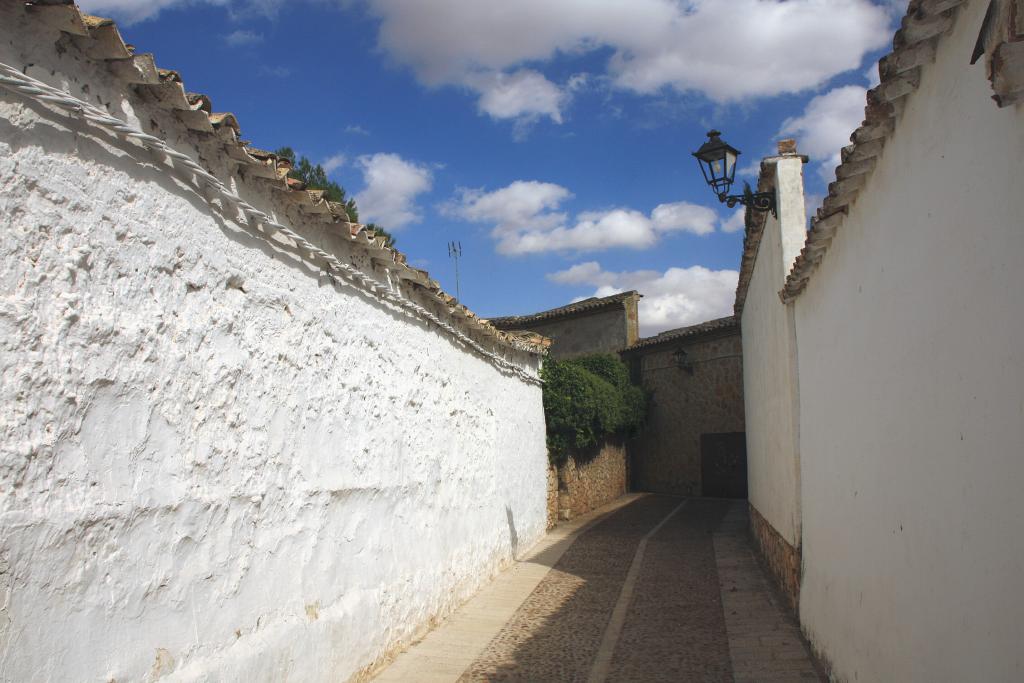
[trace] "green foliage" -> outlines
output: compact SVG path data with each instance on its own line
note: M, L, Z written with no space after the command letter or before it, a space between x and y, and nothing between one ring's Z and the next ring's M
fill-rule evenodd
M641 428L646 414L647 396L641 388L630 383L628 370L623 362L613 355L602 354L561 361L548 359L542 368L544 409L547 427L549 456L557 464L563 463L571 452L579 453L597 445L604 438L612 435L631 436Z
M391 248L395 248L396 240L391 233L375 223L366 223L366 228L375 232L377 236L383 236L387 239L386 245Z
M302 181L308 189L322 190L326 200L343 204L351 222L358 222L358 209L353 198L346 199L346 193L343 187L328 178L326 173L320 164L313 165L304 155L296 161L295 151L288 147L282 147L275 151L276 156L288 159L292 165L289 177Z

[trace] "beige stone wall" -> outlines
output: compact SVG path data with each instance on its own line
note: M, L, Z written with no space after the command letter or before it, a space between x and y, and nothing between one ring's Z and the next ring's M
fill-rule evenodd
M627 311L624 306L619 305L610 308L532 323L525 328L553 340L549 355L556 360L560 360L598 353L615 353L627 346L630 341Z
M751 503L750 508L751 532L774 578L794 611L798 610L801 566L800 550L787 542L771 524L767 521Z
M558 472L557 468L549 463L547 471L547 529L549 530L557 524L559 507Z
M633 484L635 490L687 495L701 495L701 434L744 432L744 416L741 338L738 330L726 336L701 337L662 344L631 354L631 363L638 364L641 383L651 394L647 425L630 444ZM691 368L680 368L675 351L684 350Z
M628 489L627 456L625 444L617 440L608 440L592 459L570 456L566 463L558 469L557 478L558 517L563 520L568 520L602 506L625 494Z

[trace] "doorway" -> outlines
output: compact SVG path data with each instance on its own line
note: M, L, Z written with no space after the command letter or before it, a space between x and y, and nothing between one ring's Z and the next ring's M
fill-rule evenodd
M747 473L745 432L702 434L700 438L701 454L701 487L703 496L725 498L747 498Z

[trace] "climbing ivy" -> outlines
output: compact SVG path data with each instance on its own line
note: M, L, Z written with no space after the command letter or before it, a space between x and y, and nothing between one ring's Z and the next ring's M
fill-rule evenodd
M544 406L549 456L553 463L562 465L571 453L583 454L606 437L614 435L631 436L642 427L646 413L647 396L641 388L630 383L628 370L624 363L614 355L602 354L564 360L547 359L542 369Z

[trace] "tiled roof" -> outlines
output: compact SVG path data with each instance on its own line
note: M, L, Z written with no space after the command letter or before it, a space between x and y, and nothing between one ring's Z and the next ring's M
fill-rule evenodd
M528 325L557 318L567 317L583 313L590 313L605 308L613 307L621 304L629 298L643 296L634 290L605 297L592 297L560 307L528 315L491 318L488 321L497 328L505 330L516 329L522 329Z
M140 53L124 41L114 20L85 14L70 0L23 0L22 5L32 21L61 32L88 59L102 63L115 78L147 104L170 111L189 130L208 136L218 143L224 155L234 163L243 182L263 190L268 190L308 215L330 225L378 264L382 264L400 280L413 285L447 309L454 325L488 340L533 353L543 353L547 347L540 336L500 331L445 293L426 271L409 266L405 255L386 245L386 238L360 224L352 223L342 204L324 200L322 191L307 189L302 182L288 177L291 166L287 159L254 147L241 138L239 122L232 113L214 113L211 99L207 95L187 92L179 72L157 67L152 54Z
M745 231L742 256L734 304L734 314L737 319L741 317L760 244L767 218L767 212L747 210L745 216ZM758 183L757 192L774 192L774 175L766 171L771 166L766 159L762 163Z
M682 339L702 336L708 334L739 329L739 322L736 316L728 316L681 328L665 331L655 336L642 339L624 351L628 352Z
M795 261L780 294L783 301L788 303L802 292L844 221L850 207L871 174L888 138L892 134L907 96L917 89L921 76L921 69L933 59L937 43L953 27L959 7L968 0L912 0L894 38L893 51L879 61L880 84L868 92L864 122L851 135L852 144L841 149L841 163L836 169L836 181L829 185L828 194L812 220L805 244Z

